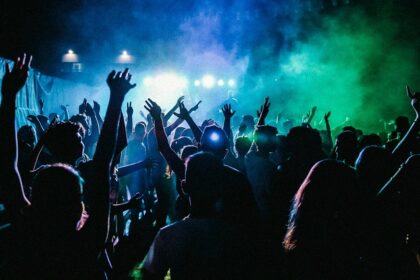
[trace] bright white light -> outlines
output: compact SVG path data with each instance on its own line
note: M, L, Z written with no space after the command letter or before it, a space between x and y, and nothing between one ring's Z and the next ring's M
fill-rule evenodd
M219 87L220 85L220 87L224 86L225 82L224 84L224 80L220 79L219 79L217 83Z
M144 86L148 87L152 86L154 81L152 77L145 77L143 81Z
M202 79L202 83L205 88L213 88L215 84L215 78L211 75L204 75Z
M62 62L69 63L78 63L79 61L78 55L74 53L74 51L70 49L69 49L67 53L63 55L62 60Z
M188 80L186 78L182 77L178 77L178 79L177 86L182 89L183 89L187 88L188 84Z
M202 84L201 83L200 80L195 80L194 83L195 86L198 87Z
M211 141L216 142L220 139L220 135L218 133L214 132L212 134L211 132L210 139Z
M228 82L228 84L230 87L234 87L235 85L235 81L232 79L231 78Z
M134 63L134 58L133 56L128 54L127 50L123 50L121 54L122 55L119 55L117 59L117 63L124 64L129 64Z

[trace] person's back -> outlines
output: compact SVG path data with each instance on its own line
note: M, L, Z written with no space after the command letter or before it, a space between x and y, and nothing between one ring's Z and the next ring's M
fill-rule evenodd
M244 279L245 274L248 264L246 260L247 252L244 245L241 241L241 234L233 227L217 219L201 218L191 218L189 217L181 221L163 228L158 233L145 261L144 266L147 270L162 277L166 274L167 266L169 267L172 279Z
M233 210L235 205L237 209L242 209L246 205L234 204L241 201L241 189L232 187L233 179L239 179L234 175L237 171L224 166L221 159L207 153L198 153L188 160L186 175L186 179L183 183L183 190L190 196L191 208L191 213L189 217L181 221L163 228L157 234L144 263L143 272L146 279L162 279L170 269L172 279L243 279L252 278L250 271L252 263L252 255L249 235L242 232L243 227L231 221L245 214ZM220 178L224 179L220 183Z

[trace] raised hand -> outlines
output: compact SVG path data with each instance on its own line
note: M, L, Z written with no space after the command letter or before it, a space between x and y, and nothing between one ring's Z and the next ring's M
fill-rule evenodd
M43 114L44 102L44 100L40 98L38 101L39 106L41 114Z
M144 107L150 114L154 120L158 120L161 119L162 115L162 112L160 107L157 103L153 101L149 98L145 103L147 104Z
M196 105L191 108L190 107L189 113L196 111L199 107L199 105L203 102L200 100Z
M185 106L183 102L180 102L179 107L180 112L178 113L174 113L175 117L176 115L177 117L185 120L190 117L189 113ZM201 101L196 105L197 107L198 105Z
M269 112L269 110L271 103L269 101L269 97L266 97L264 103L260 108L260 110L257 110L257 115L260 119L261 118L265 119Z
M183 96L182 96L178 98L177 103L179 107L179 105L182 101L183 103L183 101L185 97Z
M93 102L93 109L96 114L99 115L100 111L100 106L98 102L94 101Z
M142 110L139 111L141 112L139 112L141 116L144 120L148 120L147 116L146 116Z
M86 113L87 107L86 109L87 104L87 100L88 99L84 98L82 103L79 106L79 114L82 114Z
M406 86L406 89L407 95L411 100L411 104L416 113L416 115L419 119L420 115L420 92L415 92L414 95L409 87L410 86Z
M132 102L127 102L127 107L126 112L128 116L132 116L134 112L132 105Z
M60 105L60 109L65 112L67 111L67 106L69 105Z
M331 115L331 111L328 111L326 114L325 112L324 119L326 122L329 121L330 115Z
M2 81L1 92L4 97L9 97L9 95L15 99L16 95L19 91L24 85L26 81L28 76L28 72L32 58L32 56L27 57L25 53L22 58L18 57L15 61L11 71L7 62L5 68L5 74Z
M111 92L111 98L118 98L123 99L128 92L130 90L136 86L136 84L132 84L130 83L132 75L128 72L128 68L127 68L122 72L117 72L114 70L109 74L107 80L106 80Z
M33 115L28 115L26 118L28 121L35 124L36 123L40 121L38 119L37 116Z
M236 112L231 109L231 105L229 104L225 104L222 108L223 116L224 114L225 119L231 119L231 118Z
M86 103L86 108L85 106L86 110L86 115L91 117L95 115L94 111L92 107L89 103Z

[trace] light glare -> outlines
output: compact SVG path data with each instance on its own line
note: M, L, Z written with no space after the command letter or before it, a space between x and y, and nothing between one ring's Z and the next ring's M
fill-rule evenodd
M215 78L211 75L204 75L202 79L202 83L205 88L213 88L215 84Z

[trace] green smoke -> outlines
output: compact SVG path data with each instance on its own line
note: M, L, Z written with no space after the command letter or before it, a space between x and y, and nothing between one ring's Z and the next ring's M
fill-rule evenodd
M365 130L374 132L380 129L379 119L391 120L400 115L413 116L404 89L407 83L420 90L420 83L418 71L419 59L418 20L410 19L403 9L399 9L394 4L376 5L374 11L359 6L346 8L316 17L302 17L301 30L289 51L283 51L278 57L277 73L265 74L257 78L254 88L246 93L257 95L261 100L265 94L271 96L274 104L272 111L283 112L287 115L299 117L313 106L318 106L319 111L314 120L319 120L325 111L332 111L332 125L337 126L347 117L352 118L352 124ZM255 105L255 97L251 100Z

